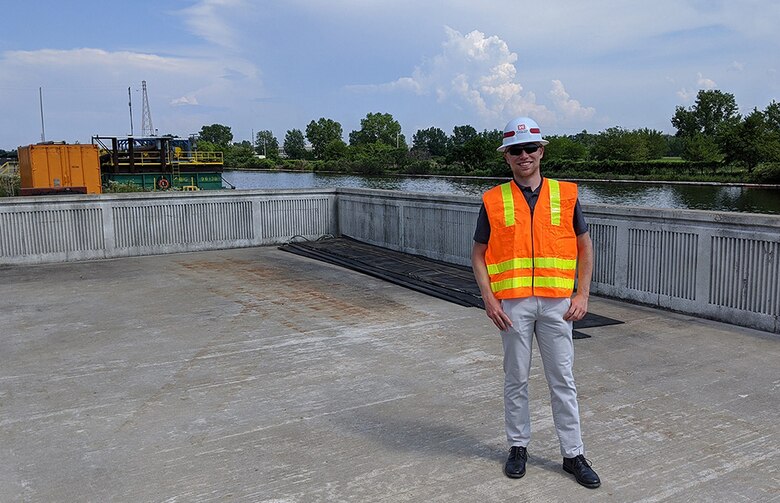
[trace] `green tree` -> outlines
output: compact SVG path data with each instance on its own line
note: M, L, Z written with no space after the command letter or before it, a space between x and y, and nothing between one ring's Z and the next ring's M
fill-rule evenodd
M256 136L254 148L256 153L263 155L271 159L277 159L279 156L279 144L277 139L270 130L264 130L257 133Z
M412 151L424 153L430 156L437 156L444 157L447 153L448 139L444 131L436 127L431 127L427 129L418 130L413 136L412 141Z
M667 155L668 149L667 139L664 134L660 131L645 128L633 131L641 140L644 144L647 150L647 159L659 159Z
M459 147L465 145L466 142L476 137L478 133L477 133L476 129L469 125L465 125L461 126L454 126L452 135L449 138L449 145L450 149Z
M393 153L399 149L381 142L360 144L349 147L349 155L352 171L359 174L366 175L380 175L384 172L385 168L394 164L396 159Z
M588 154L588 150L585 145L568 136L550 136L545 138L550 142L545 148L544 157L549 160L583 160L587 158Z
M744 165L750 173L762 162L780 161L780 129L777 128L771 115L775 110L771 103L763 113L756 108L737 125L729 130L730 142L726 143L725 137L721 143L728 146L723 149L726 162Z
M209 126L203 126L199 134L199 139L213 143L222 149L227 149L234 138L230 127L219 124L213 124Z
M239 143L235 143L227 148L225 153L224 162L226 166L236 168L251 166L255 158L255 153L252 145L249 141L245 140Z
M738 108L733 94L715 90L700 90L693 106L687 109L681 106L676 107L675 113L671 120L672 124L677 130L677 136L692 137L698 132L708 136L713 136L717 134L719 128L724 124L735 124L739 119Z
M323 160L338 160L347 157L349 148L344 141L340 138L329 141L325 146L323 154Z
M477 138L478 134L475 128L470 125L463 125L453 127L453 133L449 136L447 144L447 151L446 162L451 164L456 163L471 163L464 158L473 158L473 155L467 155L465 150L473 149L474 145L470 147L466 146L468 142Z
M286 133L283 145L284 153L291 159L304 159L306 155L305 141L304 136L302 131L298 129L291 129Z
M211 142L199 139L196 143L196 150L203 152L215 152L221 150L217 145Z
M764 111L764 118L766 126L766 136L764 146L764 162L780 162L780 104L773 100Z
M697 133L692 136L685 137L682 158L686 160L691 161L721 162L724 158L721 154L717 143L713 137L701 133Z
M317 121L312 120L306 127L306 137L312 146L313 152L316 159L324 159L326 145L335 140L342 139L343 130L341 124L331 119L321 118Z
M584 146L589 150L593 145L595 141L595 135L587 132L587 130L582 130L581 132L576 134L571 137L575 142L580 144Z
M388 113L368 113L365 118L361 120L361 129L356 131L352 131L349 136L349 142L352 146L376 143L380 143L397 148L406 147L405 139L401 133L401 125Z
M780 133L780 103L773 100L767 107L764 112L765 121L770 131L773 132Z
M607 160L638 161L648 159L648 149L640 134L635 132L626 130L620 127L611 127L595 136L593 145L590 150L590 155L593 160Z
M666 146L666 155L673 157L680 157L683 155L684 145L684 139L681 137L670 135L664 135Z
M448 162L462 164L468 172L477 169L490 169L492 164L501 160L501 153L496 150L501 145L503 134L500 130L486 130L480 133L471 134L471 130L476 131L470 126L455 127L453 136L450 140L451 147L448 156Z

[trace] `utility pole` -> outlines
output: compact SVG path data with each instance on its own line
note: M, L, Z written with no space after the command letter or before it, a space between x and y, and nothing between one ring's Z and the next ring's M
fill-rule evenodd
M129 106L130 120L130 136L133 136L134 133L133 128L132 104L131 87L128 87L128 96L129 100L128 104Z
M156 136L155 130L153 126L152 121L148 98L146 82L145 79L142 83L142 135L147 137Z

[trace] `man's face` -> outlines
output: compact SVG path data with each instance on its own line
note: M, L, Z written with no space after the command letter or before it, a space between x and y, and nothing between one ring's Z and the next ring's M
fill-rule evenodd
M516 179L526 179L535 176L540 171L540 162L543 156L544 151L544 147L535 143L525 143L527 144L513 145L504 152L504 158L509 165Z

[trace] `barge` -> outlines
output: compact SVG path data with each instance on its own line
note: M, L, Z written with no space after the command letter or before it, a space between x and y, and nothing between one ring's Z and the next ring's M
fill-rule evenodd
M213 190L222 189L224 162L222 152L200 151L194 138L186 139L168 135L145 137L120 137L94 136L91 141L100 148L100 162L101 180L105 187L110 181L137 185L145 190L165 190L169 189L190 190Z

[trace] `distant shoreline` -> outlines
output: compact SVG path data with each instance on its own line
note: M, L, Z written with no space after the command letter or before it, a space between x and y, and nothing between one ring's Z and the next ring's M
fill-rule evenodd
M617 183L657 185L691 185L724 186L771 189L780 190L780 184L767 184L707 181L663 181L616 179L574 178L561 177L561 179L576 182ZM509 177L489 177L454 175L428 174L417 174L385 173L375 178L389 177L404 178L440 178L470 180L493 180L500 181L509 179ZM329 171L318 171L286 170L247 168L227 168L223 171L254 172L279 173L304 173L371 178L375 176Z

